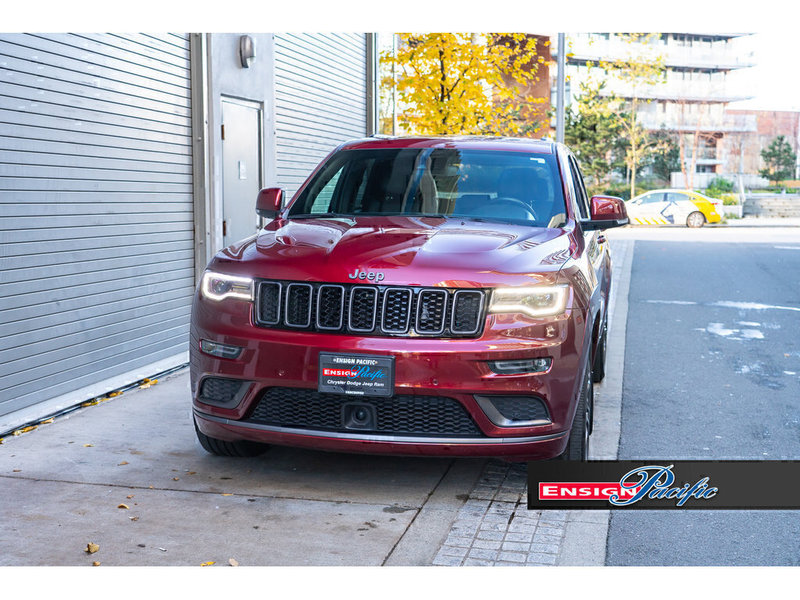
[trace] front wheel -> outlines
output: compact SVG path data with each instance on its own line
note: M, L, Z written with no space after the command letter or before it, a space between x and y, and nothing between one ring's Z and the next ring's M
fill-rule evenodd
M605 376L605 370L607 347L608 330L607 323L607 319L605 319L600 328L600 332L594 356L592 371L592 380L594 383L598 383L602 382Z
M706 220L704 215L700 211L696 211L689 214L686 221L687 227L692 228L700 228L705 224Z
M233 441L221 440L207 436L200 431L195 421L195 430L198 440L203 448L208 452L217 456L234 457L253 457L263 454L270 446L245 440Z
M589 438L592 430L593 414L593 387L591 370L588 364L583 379L583 384L571 429L566 450L557 458L561 460L580 461L584 462L588 460L589 450Z

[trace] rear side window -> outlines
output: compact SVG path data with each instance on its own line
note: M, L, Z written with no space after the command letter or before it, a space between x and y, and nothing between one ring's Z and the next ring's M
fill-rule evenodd
M422 149L369 149L341 151L330 158L293 204L289 214L289 218L335 215L399 215L465 217L523 222L530 225L546 227L559 226L565 218L564 199L554 155L520 152L426 148Z
M657 193L653 192L655 193L648 194L642 197L642 204L645 204L663 202L665 199L665 193Z
M667 198L666 197L667 201L672 202L679 202L691 199L686 194L671 192L666 194Z

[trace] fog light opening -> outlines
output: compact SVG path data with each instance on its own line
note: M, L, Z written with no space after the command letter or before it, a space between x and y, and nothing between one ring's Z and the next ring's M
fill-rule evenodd
M552 357L547 357L543 358L523 359L496 361L492 361L488 363L489 367L494 373L502 375L544 373L550 369L552 362Z
M243 349L241 347L219 343L204 339L200 340L200 347L201 351L212 356L229 359L235 359L239 357Z

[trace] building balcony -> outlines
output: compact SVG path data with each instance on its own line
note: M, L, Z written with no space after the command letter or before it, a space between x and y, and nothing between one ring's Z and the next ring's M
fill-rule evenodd
M657 114L639 113L639 123L647 129L654 130L665 129L676 132L691 133L696 131L707 132L734 133L757 132L756 115L737 115L725 114L721 119L710 116L705 117L690 115L683 117L671 114Z
M672 42L666 43L659 41L647 44L629 43L613 38L607 40L594 38L580 34L569 38L568 61L574 64L597 63L602 60L610 61L621 60L631 57L663 58L666 68L698 69L716 71L726 71L754 66L752 53L742 55L734 54L732 47L724 43L716 43L709 47L698 47L680 46Z
M641 85L635 86L616 80L609 80L604 95L615 95L622 98L630 98L635 97L644 100L653 100L694 103L718 103L723 104L748 99L752 97L741 91L733 89L722 83L697 81L692 83L684 80L669 78L666 82L652 85Z

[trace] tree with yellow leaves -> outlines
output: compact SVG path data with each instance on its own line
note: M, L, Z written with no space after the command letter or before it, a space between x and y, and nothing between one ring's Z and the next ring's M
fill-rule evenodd
M403 129L412 134L431 135L468 134L525 136L534 133L542 125L529 119L525 101L517 89L536 81L536 72L543 59L536 54L536 39L525 34L513 33L475 34L467 33L400 33L397 53L383 52L380 60L389 67L394 67L394 77L388 76L382 79L383 90L391 90L394 85L400 103L405 109L398 119Z

